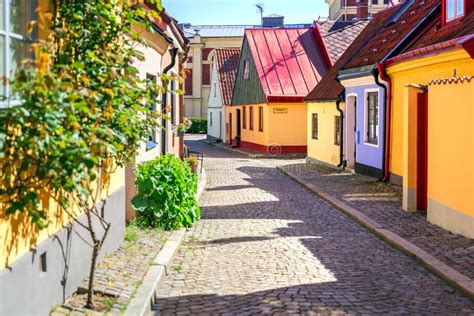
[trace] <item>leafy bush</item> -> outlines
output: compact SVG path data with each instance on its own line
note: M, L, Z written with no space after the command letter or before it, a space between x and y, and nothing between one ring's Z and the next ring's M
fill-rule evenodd
M137 194L132 201L133 207L138 211L137 224L142 227L158 227L166 230L170 230L192 226L196 221L200 219L200 210L195 197L197 190L197 175L192 173L188 164L173 155L164 155L159 158L139 165L135 173L136 175Z
M195 119L190 119L190 120L192 124L191 125L186 132L190 134L207 134L207 119L201 119L193 118Z

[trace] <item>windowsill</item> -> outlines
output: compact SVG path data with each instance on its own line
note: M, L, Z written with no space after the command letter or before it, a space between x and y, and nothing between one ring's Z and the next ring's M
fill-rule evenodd
M365 140L364 144L371 147L377 148L379 147L378 143L373 143L366 141Z

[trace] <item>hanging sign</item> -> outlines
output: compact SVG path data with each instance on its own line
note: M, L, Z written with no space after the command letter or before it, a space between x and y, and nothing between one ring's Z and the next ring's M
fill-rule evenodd
M288 112L288 108L273 108L273 113L276 114L287 114Z

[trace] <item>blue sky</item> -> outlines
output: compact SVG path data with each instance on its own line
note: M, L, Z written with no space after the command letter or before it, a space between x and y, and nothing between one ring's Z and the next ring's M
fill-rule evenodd
M162 0L163 4L169 13L180 22L188 22L196 25L201 24L260 24L260 17L255 6L256 3L263 3L265 8L264 15L273 14L277 14L285 16L285 23L310 23L320 16L325 18L328 14L328 7L324 0Z

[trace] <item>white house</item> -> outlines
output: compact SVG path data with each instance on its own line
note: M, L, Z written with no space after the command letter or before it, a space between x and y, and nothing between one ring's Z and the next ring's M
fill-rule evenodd
M213 140L225 140L226 130L225 122L226 106L230 106L232 99L232 94L239 61L240 49L235 49L224 48L220 49L215 49L212 54L211 73L211 87L208 105L208 139Z

